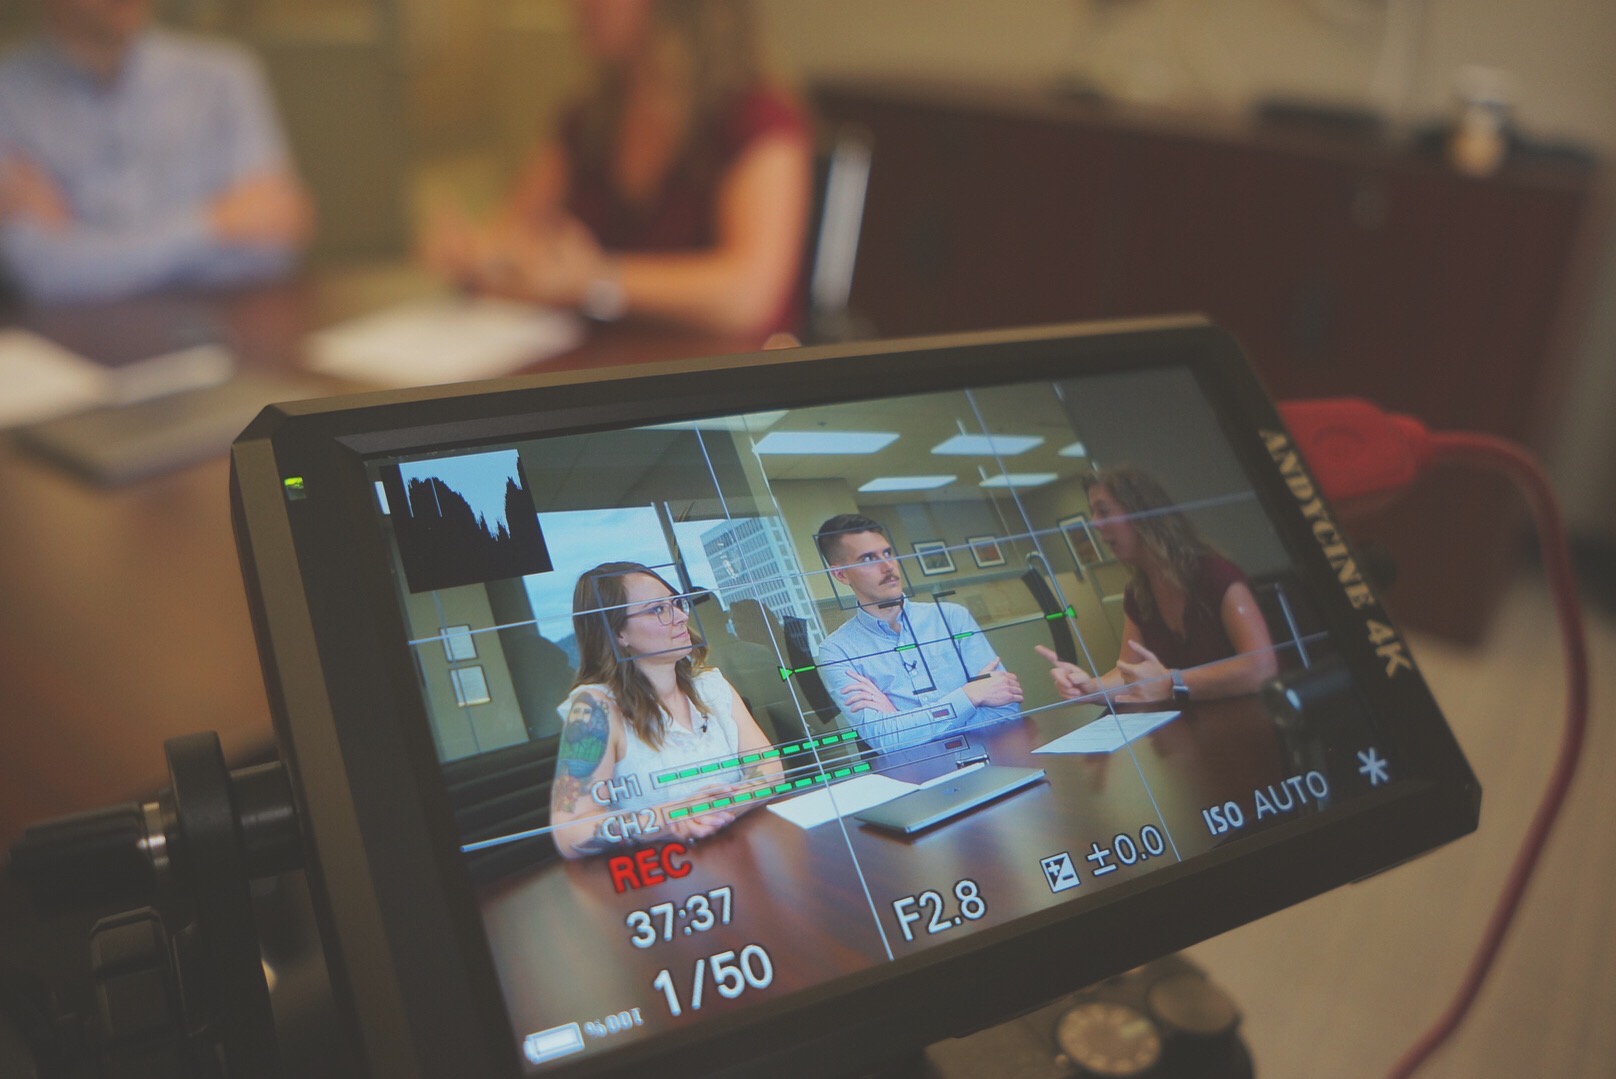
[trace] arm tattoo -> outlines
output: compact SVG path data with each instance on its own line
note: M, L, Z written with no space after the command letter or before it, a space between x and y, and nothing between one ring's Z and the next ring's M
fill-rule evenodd
M610 731L605 703L594 695L586 693L575 699L574 704L586 704L589 714L568 719L562 730L558 745L553 799L555 808L568 813L573 811L580 795L584 792L586 780L595 772L605 755Z
M573 849L584 855L592 855L606 852L617 848L618 844L596 835L573 844Z

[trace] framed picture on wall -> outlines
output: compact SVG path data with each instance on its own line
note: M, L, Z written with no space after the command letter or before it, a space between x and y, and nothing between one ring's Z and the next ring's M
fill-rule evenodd
M923 575L930 576L955 572L956 567L946 546L941 540L921 541L913 544L914 551L917 556Z
M971 550L977 568L988 568L1006 565L1007 560L997 537L989 536L967 537L966 541Z
M1060 520L1057 523L1081 575L1083 575L1084 567L1091 566L1101 561L1102 555L1099 542L1093 534L1088 517L1080 513Z
M477 658L477 650L476 643L469 624L444 627L442 634L443 645L447 661L451 663L469 661Z

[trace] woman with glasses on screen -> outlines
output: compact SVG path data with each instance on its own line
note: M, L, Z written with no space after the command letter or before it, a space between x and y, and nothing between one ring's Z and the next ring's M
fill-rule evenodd
M781 773L778 760L705 773L699 782L657 786L652 778L671 769L705 765L765 749L770 744L739 695L718 669L705 665L706 647L692 632L689 597L679 595L654 571L639 563L613 561L584 572L574 588L573 622L580 659L573 689L559 709L564 718L551 797L551 819L557 848L564 857L574 858L616 849L614 821L631 814L642 828L652 808L661 837L690 840L707 836L732 823L739 811L732 806L669 819L669 809L707 802ZM613 780L601 789L616 795L604 806L594 796L599 783Z
M1089 474L1083 480L1095 528L1117 559L1133 570L1125 592L1121 653L1113 669L1097 676L1058 658L1051 649L1037 645L1038 652L1052 663L1052 679L1064 698L1078 698L1115 690L1114 699L1127 702L1174 701L1224 697L1257 691L1278 670L1270 635L1243 571L1211 546L1152 476L1135 466L1121 465Z

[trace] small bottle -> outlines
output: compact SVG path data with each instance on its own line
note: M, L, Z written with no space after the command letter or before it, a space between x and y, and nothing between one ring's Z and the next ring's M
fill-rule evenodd
M1461 173L1477 177L1492 176L1502 165L1508 152L1515 79L1504 70L1475 66L1461 68L1454 80L1460 108L1447 146L1450 164Z

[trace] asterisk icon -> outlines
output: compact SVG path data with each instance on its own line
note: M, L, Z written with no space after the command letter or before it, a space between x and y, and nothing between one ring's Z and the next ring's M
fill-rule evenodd
M1374 746L1366 750L1357 752L1357 756L1361 763L1359 771L1368 778L1372 786L1377 786L1383 782L1389 782L1388 762L1381 757Z

